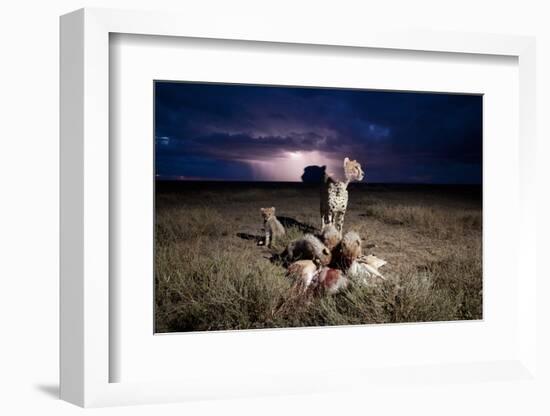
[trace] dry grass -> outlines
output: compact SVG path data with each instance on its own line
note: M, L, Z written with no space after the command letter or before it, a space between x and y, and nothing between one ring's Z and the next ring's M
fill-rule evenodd
M289 186L279 189L200 189L157 195L155 296L156 300L156 332L261 328L476 319L482 318L481 208L479 199L424 190L416 192L379 191L362 188L352 189L345 228L355 230L365 239L364 243L377 245L371 251L389 262L382 270L388 279L377 287L354 287L334 296L320 297L306 296L297 292L285 276L285 269L271 257L282 251L286 243L302 235L306 230L305 226L319 226L319 193L314 189ZM257 245L255 238L261 235L262 222L259 207L276 205L278 216L294 220L284 240L277 243L272 250Z
M393 206L381 203L378 203L371 206L366 209L366 215L371 216L391 225L397 225L415 227L421 232L428 236L436 238L450 238L467 234L472 230L477 230L481 231L481 211L473 210L449 210L439 209L427 206L413 205L397 205Z

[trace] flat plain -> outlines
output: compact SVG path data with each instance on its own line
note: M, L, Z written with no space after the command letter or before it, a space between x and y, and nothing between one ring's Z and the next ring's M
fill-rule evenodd
M427 185L351 184L344 231L355 230L362 237L365 254L373 254L389 262L380 270L387 279L372 287L354 286L333 296L316 296L297 292L285 274L286 270L276 259L288 242L308 232L318 232L320 227L319 186L302 183L157 182L155 211L155 332L174 332L413 322L469 320L482 319L482 201L481 186ZM260 207L276 207L276 214L286 228L287 235L270 249L258 244L263 235Z

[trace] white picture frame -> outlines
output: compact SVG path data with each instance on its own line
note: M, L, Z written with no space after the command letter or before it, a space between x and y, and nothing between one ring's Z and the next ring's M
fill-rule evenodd
M535 43L534 38L502 35L414 32L384 32L372 29L333 33L314 25L306 32L298 28L261 24L239 25L238 31L230 22L221 20L210 26L184 15L99 9L83 9L61 17L61 337L60 341L61 379L61 398L82 407L192 400L200 398L239 397L273 394L291 394L361 388L398 377L407 378L407 373L420 380L434 380L434 374L444 378L478 382L483 379L475 376L476 372L518 381L536 377L536 272L534 259L536 218L532 214L535 210ZM110 172L113 168L109 153L109 36L114 33L267 42L279 42L283 44L330 45L337 47L373 48L463 54L504 55L518 58L519 69L519 193L520 199L517 250L517 264L522 264L522 275L517 294L518 348L506 360L477 362L465 364L448 363L424 365L403 371L387 368L363 370L333 369L322 374L342 381L328 385L320 382L319 373L273 374L260 380L235 380L235 374L225 374L214 380L204 377L177 381L135 382L110 382L110 366L117 358L110 349L110 273Z

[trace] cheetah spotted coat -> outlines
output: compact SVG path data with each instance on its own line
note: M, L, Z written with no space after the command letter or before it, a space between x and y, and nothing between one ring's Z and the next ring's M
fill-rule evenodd
M333 178L326 176L324 185L321 189L321 210L322 228L328 224L333 224L340 233L343 228L344 219L348 202L348 198L347 183L331 179Z

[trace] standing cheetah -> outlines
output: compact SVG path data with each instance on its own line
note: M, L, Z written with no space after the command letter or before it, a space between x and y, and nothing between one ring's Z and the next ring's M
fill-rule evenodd
M344 165L345 181L339 181L335 180L330 176L325 173L325 179L321 189L321 202L320 207L322 224L321 228L328 224L333 224L339 232L342 232L345 214L348 202L348 194L347 187L350 181L360 181L364 178L364 174L359 163L346 157L344 160Z

